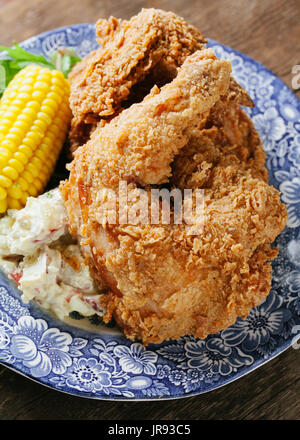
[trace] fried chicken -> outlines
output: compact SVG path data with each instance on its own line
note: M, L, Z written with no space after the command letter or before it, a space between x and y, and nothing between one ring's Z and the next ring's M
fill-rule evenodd
M72 126L70 136L72 152L78 147L80 140L87 141L89 136L89 130L93 128L100 119L110 119L121 111L125 107L147 95L154 84L160 86L172 79L176 72L176 68L180 66L187 56L204 47L206 40L198 30L173 13L154 9L144 9L129 21L121 20L111 17L107 20L102 19L97 22L96 29L99 43L101 47L86 57L74 67L69 77L71 88L71 96L70 103L73 114Z
M186 57L175 78L159 89L156 85L141 103L133 104L112 119L94 130L89 141L75 152L68 180L61 184L61 193L68 211L70 232L78 238L96 277L104 279L111 291L105 296L106 320L114 316L128 338L141 340L146 344L189 335L203 338L233 324L238 316L245 316L268 295L271 284L271 260L277 255L270 245L285 226L287 215L277 190L268 185L263 152L259 137L247 115L241 109L239 104L252 105L250 98L230 77L231 63L216 58L211 50L204 49ZM101 191L117 191L120 181L127 181L129 195L143 187L149 195L151 189L166 185L172 188L203 188L205 193L204 209L205 221L202 233L194 235L187 234L186 224L127 224L106 222L100 214L102 209ZM129 197L126 208L134 208L137 201Z
M176 68L182 65L186 57L203 48L207 41L198 30L173 13L155 9L144 9L129 21L121 20L111 17L107 20L101 19L97 22L96 27L100 48L87 56L73 68L69 76L71 87L71 95L70 104L73 114L69 136L71 153L88 141L99 120L103 124L134 103L142 101L154 85L159 87L172 80L176 73ZM232 96L238 94L242 105L252 105L249 96L231 77L230 91Z

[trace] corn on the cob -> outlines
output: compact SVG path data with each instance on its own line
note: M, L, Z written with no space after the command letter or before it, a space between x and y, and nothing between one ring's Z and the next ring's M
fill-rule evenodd
M28 196L36 196L43 191L52 173L65 139L71 117L71 111L69 107L69 99L70 89L69 84L60 71L52 70L35 65L30 65L21 70L12 80L5 91L0 101L0 213L5 212L7 208L20 209L25 205Z

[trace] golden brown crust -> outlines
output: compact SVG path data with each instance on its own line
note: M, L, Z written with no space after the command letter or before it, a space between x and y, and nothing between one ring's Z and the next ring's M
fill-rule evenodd
M104 298L108 321L113 315L129 339L141 339L145 344L155 343L189 334L202 338L230 326L238 316L244 317L267 296L271 285L271 260L277 255L270 245L285 226L287 215L277 190L268 185L264 152L258 135L252 123L240 105L252 105L250 98L230 77L230 66L228 62L217 59L210 50L201 50L186 58L175 79L161 88L155 87L141 103L132 105L103 126L96 128L88 142L77 150L71 166L69 180L60 186L68 212L71 232L78 236L95 272L102 275L111 292ZM140 186L148 191L166 182L171 188L205 188L205 222L202 234L188 235L185 224L129 225L103 223L99 218L100 203L99 190L118 190L119 180L127 180L129 192ZM135 206L132 199L128 207ZM111 34L107 31L105 38Z
M69 137L71 153L88 141L92 132L100 120L110 120L125 108L129 107L132 103L139 102L148 94L151 88L155 84L159 87L172 80L176 73L176 68L181 66L187 56L204 47L206 40L198 30L173 13L154 9L144 9L129 21L121 21L113 17L98 20L96 28L101 47L84 58L81 62L76 64L69 76L71 87L71 94L70 103L73 114L73 118ZM253 106L253 102L246 92L235 80L231 78L227 99L236 101L245 106Z
M90 123L90 117L106 117L115 114L120 108L122 102L128 98L132 87L137 83L142 81L159 63L163 63L173 69L181 65L186 56L202 48L206 41L202 34L193 27L189 25L181 18L170 12L166 12L154 9L144 9L129 21L120 21L113 17L106 20L100 19L97 24L97 33L102 47L90 54L74 67L69 77L71 84L71 97L70 104L75 118Z

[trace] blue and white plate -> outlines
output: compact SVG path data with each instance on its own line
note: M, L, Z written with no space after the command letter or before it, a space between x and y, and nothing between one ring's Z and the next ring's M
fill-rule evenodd
M260 134L267 154L267 164L270 174L270 182L282 192L282 199L287 205L289 216L287 227L275 242L281 252L273 264L273 284L271 292L264 303L253 310L245 320L240 319L230 328L208 337L204 340L187 337L175 341L144 347L141 343L128 341L122 333L112 329L89 331L64 323L48 315L34 304L24 305L21 301L17 288L0 274L0 363L44 385L74 395L99 399L118 400L141 400L178 398L199 394L215 389L241 377L278 355L293 344L300 332L300 102L284 83L264 67L247 56L211 40L209 44L218 56L231 61L235 78L249 93L256 104L255 108L247 110ZM97 47L94 25L82 24L58 29L34 37L24 42L23 47L35 53L48 56L60 46L74 47L81 58Z

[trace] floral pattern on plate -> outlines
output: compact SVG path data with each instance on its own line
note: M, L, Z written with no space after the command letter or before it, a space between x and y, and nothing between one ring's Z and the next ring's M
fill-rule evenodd
M139 343L127 340L122 334L115 331L91 332L61 322L33 304L22 304L17 288L0 274L0 362L18 372L55 389L79 396L102 399L138 400L163 399L183 397L210 391L234 380L253 370L291 346L295 338L295 332L300 329L300 117L300 102L282 81L260 64L243 54L210 40L209 44L218 57L231 60L234 76L253 98L256 106L246 110L251 117L264 143L271 183L282 192L282 199L287 205L289 216L287 227L275 242L280 252L273 264L273 283L271 292L264 303L251 311L245 320L240 319L231 327L203 340L187 337L146 347ZM23 47L33 52L48 56L60 46L74 47L81 57L96 49L95 28L90 24L71 26L51 31L32 38L23 43Z

